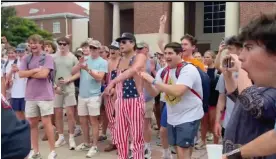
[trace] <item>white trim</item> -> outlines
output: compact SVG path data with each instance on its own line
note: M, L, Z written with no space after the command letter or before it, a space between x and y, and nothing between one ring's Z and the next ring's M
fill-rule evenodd
M61 22L53 22L53 33L61 33L60 28L61 28L60 23Z
M43 15L31 16L27 16L23 18L32 19L44 19L51 18L51 19L53 18L62 17L64 18L65 16L69 18L69 17L72 18L86 18L90 17L88 15L86 16L81 15L72 13L58 13L54 14L49 14Z

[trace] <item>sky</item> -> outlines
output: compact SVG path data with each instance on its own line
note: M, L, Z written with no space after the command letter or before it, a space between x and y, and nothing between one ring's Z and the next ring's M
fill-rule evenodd
M34 2L5 2L4 1L3 6L8 6L17 5L29 3L36 3ZM88 10L89 10L89 2L74 2L77 4L83 7Z

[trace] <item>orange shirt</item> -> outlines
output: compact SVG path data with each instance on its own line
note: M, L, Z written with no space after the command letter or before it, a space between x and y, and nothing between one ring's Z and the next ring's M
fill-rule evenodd
M205 65L201 62L198 60L194 58L187 58L183 57L183 60L187 62L191 63L197 67L198 67L205 72L206 72Z

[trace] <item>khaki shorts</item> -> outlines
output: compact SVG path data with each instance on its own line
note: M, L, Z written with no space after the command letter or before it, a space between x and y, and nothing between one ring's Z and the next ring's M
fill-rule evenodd
M25 113L26 117L30 118L33 117L37 117L51 115L54 113L54 106L53 108L54 102L52 101L26 101L25 109Z
M145 114L145 118L151 118L152 116L153 111L154 99L153 99L150 101L146 102L145 107L146 107L145 110L146 110Z
M81 116L99 116L100 114L101 99L100 96L91 97L87 98L83 98L79 96L78 99L78 108L77 106L78 111L78 115Z
M61 108L71 106L76 106L77 103L76 100L75 94L63 95L55 94L54 105L55 108Z

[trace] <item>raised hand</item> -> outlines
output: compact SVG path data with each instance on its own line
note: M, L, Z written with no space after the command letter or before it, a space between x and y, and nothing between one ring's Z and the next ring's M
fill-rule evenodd
M167 14L166 13L160 17L160 25L165 25L167 18Z

